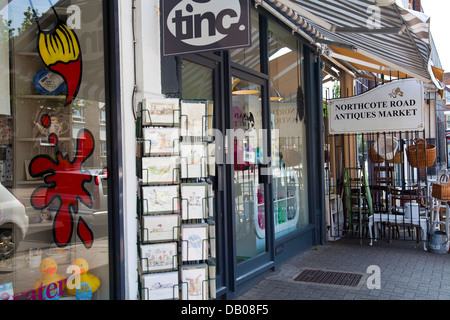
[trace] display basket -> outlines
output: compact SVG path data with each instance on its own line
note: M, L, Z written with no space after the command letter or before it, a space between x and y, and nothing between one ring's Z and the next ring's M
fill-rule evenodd
M403 163L404 160L403 156L403 152L397 152L394 157L394 158L390 160L386 160L387 163L394 164L392 163L396 164L400 164Z
M411 167L418 168L431 167L435 163L436 155L436 146L432 144L426 143L424 139L415 140L413 145L408 146L407 151L407 158L409 163Z
M432 197L441 200L450 200L450 178L448 174L442 174L438 182L432 184Z
M372 163L383 163L385 160L382 156L378 155L374 148L370 148L369 151L369 156Z

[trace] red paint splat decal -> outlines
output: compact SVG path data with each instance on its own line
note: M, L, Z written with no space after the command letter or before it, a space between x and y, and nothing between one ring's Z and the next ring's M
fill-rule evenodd
M79 132L77 143L77 152L72 162L58 150L55 160L47 155L40 155L36 157L30 162L29 171L32 177L36 178L40 178L44 177L45 186L37 188L33 193L31 199L31 203L34 208L38 210L42 210L46 208L56 200L59 204L53 224L53 234L55 243L59 247L64 247L68 245L72 237L74 222L74 214L78 213L79 200L88 207L93 209L93 200L91 195L85 187L85 184L92 181L92 176L89 172L83 171L82 166L85 161L92 155L95 148L95 142L92 133L85 129ZM79 218L77 226L77 233L86 248L92 247L94 239L92 231L83 219Z

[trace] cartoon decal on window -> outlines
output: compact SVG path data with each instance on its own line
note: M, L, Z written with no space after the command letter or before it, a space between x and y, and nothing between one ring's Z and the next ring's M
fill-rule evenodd
M54 7L52 9L57 19L57 24L52 30L48 31L42 30L35 10L31 1L30 2L39 31L38 44L38 52L44 64L53 72L59 75L64 79L67 88L66 105L68 105L74 101L80 88L82 75L82 56L79 41L75 32L69 28L59 17Z
M34 178L43 178L46 185L38 188L34 191L31 197L31 205L37 210L43 210L48 208L52 204L57 204L56 214L53 223L53 234L55 243L59 247L65 247L70 243L74 227L74 215L78 213L79 207L79 201L91 209L93 208L93 200L92 196L88 191L85 185L91 182L93 178L90 173L82 169L83 163L92 155L95 148L95 143L94 138L91 132L85 129L80 131L78 135L76 155L72 161L59 150L56 154L56 160L47 155L40 155L36 157L30 162L29 169L30 175ZM78 217L77 234L82 241L86 248L91 248L94 240L93 233L82 217Z
M93 208L93 197L85 186L93 180L92 174L82 169L83 163L92 155L95 148L95 141L91 132L85 129L78 133L76 153L72 162L67 155L58 150L54 158L47 155L38 155L31 161L28 169L30 174L34 178L43 178L46 185L36 189L31 196L31 205L37 210L45 210L52 206L56 212L53 222L53 234L55 243L59 247L66 247L71 241L75 220L74 216L79 212L79 201L91 209ZM43 62L48 69L62 77L66 85L67 91L65 102L66 106L70 105L77 97L81 82L82 72L82 62L80 44L74 31L68 28L66 24L59 18L54 6L50 3L57 20L56 26L48 31L42 29L32 2L29 1L39 31L38 40L38 52ZM82 217L78 217L77 233L86 248L91 248L94 240L93 232ZM58 132L51 131L53 119L51 115L45 115L41 120L41 126L48 131L48 143L55 148L58 144Z

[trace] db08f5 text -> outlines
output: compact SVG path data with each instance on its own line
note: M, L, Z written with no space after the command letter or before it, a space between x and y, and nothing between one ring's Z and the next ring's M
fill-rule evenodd
M227 315L232 315L230 314L237 315L266 315L269 313L269 309L267 305L226 305L226 309L225 311Z

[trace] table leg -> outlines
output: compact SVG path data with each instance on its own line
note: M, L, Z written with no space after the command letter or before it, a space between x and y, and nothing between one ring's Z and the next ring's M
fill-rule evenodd
M446 249L448 253L449 250L449 243L448 239L449 235L449 220L450 210L448 202L446 205L446 211L445 226L445 230L447 238Z

